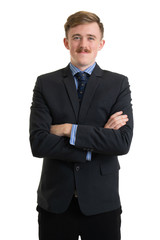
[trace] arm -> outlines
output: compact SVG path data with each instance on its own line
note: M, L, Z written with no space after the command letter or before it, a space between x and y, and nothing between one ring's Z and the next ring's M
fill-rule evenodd
M65 136L70 137L70 144L75 146L76 134L78 125L74 125L66 123L64 124L56 125L52 125L50 131L51 133L56 135L59 136ZM117 130L121 127L125 125L128 120L128 119L127 115L122 115L123 112L121 111L122 112L118 112L112 115L105 125L104 128L112 129L116 129ZM91 161L91 151L88 151L86 156L86 160L89 161Z
M71 162L85 162L86 160L86 153L87 152L82 149L77 149L70 145L69 142L69 138L65 137L58 136L54 134L54 135L50 133L50 127L52 123L52 117L49 109L46 103L42 93L40 80L38 79L35 86L34 91L33 100L31 108L30 123L30 139L31 149L34 157L46 157Z
M128 119L127 115L121 115L124 113L121 111L112 115L107 122L104 127L104 128L108 129L112 129L117 130L121 128L123 126L127 124L125 123L129 120ZM70 137L71 136L72 124L66 123L62 124L54 125L51 125L50 132L52 134L54 134L58 136Z
M119 130L106 128L106 124L104 128L85 125L79 125L77 131L75 146L75 147L98 153L109 155L121 155L126 154L129 150L132 138L133 132L133 120L131 100L130 90L128 82L128 79L125 77L122 82L121 87L121 88L117 97L117 99L112 108L110 113L111 115L121 110L128 116L129 120L126 125L123 126L118 129Z

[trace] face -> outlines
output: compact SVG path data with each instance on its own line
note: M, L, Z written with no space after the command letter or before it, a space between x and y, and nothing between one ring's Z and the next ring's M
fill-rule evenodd
M98 24L96 22L92 23L79 25L75 27L69 29L68 33L68 37L64 39L64 44L66 48L70 51L71 61L72 64L77 67L81 70L83 71L87 68L93 64L94 64L98 51L102 49L104 45L105 41L101 39L101 33Z

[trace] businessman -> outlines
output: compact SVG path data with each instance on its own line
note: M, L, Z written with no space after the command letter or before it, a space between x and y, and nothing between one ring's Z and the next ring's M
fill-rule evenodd
M32 152L35 157L44 158L41 177L38 189L38 202L37 209L39 213L38 217L39 225L39 240L77 240L79 235L84 240L120 240L121 215L122 211L118 188L119 174L120 167L117 156L127 154L129 150L133 133L133 125L132 108L130 90L128 80L126 76L105 70L101 69L96 62L97 53L102 49L105 43L103 38L104 28L98 16L93 13L81 11L68 17L65 27L65 31L64 46L70 51L70 62L67 67L54 72L42 75L38 77L35 85L30 120L30 140Z

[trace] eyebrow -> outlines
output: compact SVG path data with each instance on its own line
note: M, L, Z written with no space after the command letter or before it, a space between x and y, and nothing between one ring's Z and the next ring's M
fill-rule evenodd
M96 38L96 36L92 34L87 34L87 36ZM76 36L82 36L79 34L73 34L72 37L73 38Z

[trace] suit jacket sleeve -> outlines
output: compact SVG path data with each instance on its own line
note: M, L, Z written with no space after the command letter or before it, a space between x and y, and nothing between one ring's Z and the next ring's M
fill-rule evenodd
M133 120L132 109L130 89L127 77L124 77L122 82L120 91L115 103L114 104L111 110L110 115L111 115L118 111L123 111L123 113L128 115L129 120L126 125L122 127L118 130L107 129L100 127L91 126L85 125L79 125L77 131L75 146L78 148L81 148L90 151L103 154L112 155L122 155L128 153L130 146L132 138L133 132Z
M56 135L50 134L50 127L52 123L52 117L49 109L42 94L40 81L38 77L34 90L33 99L33 100L31 108L30 121L30 143L33 156L42 158L43 157L44 157L61 160L71 162L85 162L86 160L86 151L79 149L74 148L73 146L69 144L69 138L64 137L60 137Z

